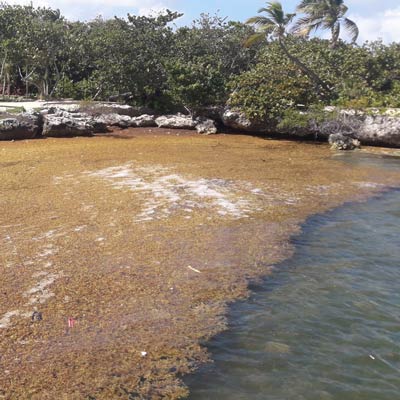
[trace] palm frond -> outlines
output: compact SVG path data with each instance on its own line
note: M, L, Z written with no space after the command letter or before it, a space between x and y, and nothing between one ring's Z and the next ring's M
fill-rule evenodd
M278 24L283 24L285 15L283 10L282 5L279 1L272 1L267 3L268 7L264 9L264 13L265 12Z
M261 32L258 32L250 36L250 37L245 40L244 45L246 47L250 47L261 42L266 39L266 37L265 33Z
M300 17L295 23L291 30L292 32L296 33L307 28L308 28L309 25L313 23L313 18L307 15L306 16Z
M345 27L348 32L350 33L351 39L353 43L356 42L357 39L359 35L359 29L355 22L347 18L344 18L343 21Z
M268 24L274 25L274 22L269 18L261 16L256 16L249 18L246 22L246 24L255 25L260 26Z
M287 25L291 23L294 18L295 16L296 18L296 13L289 13L285 15L285 25Z
M315 0L302 0L297 7L297 10L301 12L302 12L307 9L311 6L311 7L315 5Z

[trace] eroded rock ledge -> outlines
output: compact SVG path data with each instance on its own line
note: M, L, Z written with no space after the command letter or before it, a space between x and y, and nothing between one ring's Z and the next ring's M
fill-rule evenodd
M268 122L252 120L246 117L242 111L227 108L214 111L211 117L206 111L202 116L196 118L183 114L159 115L153 110L141 107L132 107L127 105L103 103L85 106L77 104L54 103L54 105L44 104L38 109L14 114L10 114L6 112L0 113L0 140L8 140L31 139L37 137L56 137L89 136L99 133L106 133L114 128L157 127L161 128L195 130L201 134L217 134L217 126L234 131L241 132L263 134L273 134L296 138L316 138L328 141L332 144L341 134L341 142L356 143L392 147L400 147L400 110L392 109L380 114L376 109L368 112L356 112L352 110L337 110L333 108L326 108L327 112L337 112L339 116L345 118L347 126L351 126L350 131L344 126L332 126L332 121L329 121L307 126L288 128L272 128ZM345 148L352 149L352 146L336 146L336 148Z

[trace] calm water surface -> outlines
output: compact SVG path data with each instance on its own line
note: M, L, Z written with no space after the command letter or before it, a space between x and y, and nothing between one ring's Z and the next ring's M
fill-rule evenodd
M215 362L187 380L192 393L190 400L363 400L400 400L400 190L395 190L362 204L349 204L333 212L311 218L305 225L302 234L293 240L297 250L294 257L280 265L275 272L263 285L256 287L250 300L235 304L230 313L231 329L213 340L209 346ZM379 165L391 169L400 169L400 159L355 155L343 155L346 162Z

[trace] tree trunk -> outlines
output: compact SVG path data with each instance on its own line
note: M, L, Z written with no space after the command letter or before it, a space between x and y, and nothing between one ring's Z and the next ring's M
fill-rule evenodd
M296 57L291 54L290 53L280 37L278 41L281 48L285 54L289 59L291 61L301 69L308 77L324 91L324 94L328 94L331 93L331 88L313 71L303 63Z
M337 21L333 27L332 27L331 31L332 35L330 47L333 49L337 47L340 33L340 25Z
M25 96L28 97L29 95L29 81L30 80L26 79L25 86ZM28 66L26 66L26 75L28 78Z

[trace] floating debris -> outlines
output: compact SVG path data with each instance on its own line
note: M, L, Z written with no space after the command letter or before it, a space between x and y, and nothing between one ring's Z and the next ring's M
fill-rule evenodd
M289 345L279 342L270 341L266 343L265 347L265 351L272 353L289 354L291 351Z
M70 317L68 319L68 328L73 328L75 326L76 320L74 318Z
M31 319L34 323L35 321L38 322L43 320L42 313L38 311L34 311L31 318Z

